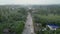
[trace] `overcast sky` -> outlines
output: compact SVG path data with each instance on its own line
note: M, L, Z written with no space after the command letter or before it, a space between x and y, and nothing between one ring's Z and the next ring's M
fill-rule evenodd
M25 5L30 4L60 4L60 0L0 0L0 5L9 4L27 4Z

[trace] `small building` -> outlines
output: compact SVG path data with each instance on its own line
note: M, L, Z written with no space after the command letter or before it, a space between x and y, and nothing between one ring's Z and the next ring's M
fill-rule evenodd
M47 24L47 27L51 30L55 30L59 28L59 26L55 24Z

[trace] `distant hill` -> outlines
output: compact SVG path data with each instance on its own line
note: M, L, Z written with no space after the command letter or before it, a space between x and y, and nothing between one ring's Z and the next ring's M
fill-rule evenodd
M30 7L35 8L52 8L59 7L60 9L60 4L56 4L52 5L30 5Z
M2 8L6 7L9 8L7 7L12 8L19 8L24 7L25 9L25 6L23 5L0 5L0 9L2 6Z

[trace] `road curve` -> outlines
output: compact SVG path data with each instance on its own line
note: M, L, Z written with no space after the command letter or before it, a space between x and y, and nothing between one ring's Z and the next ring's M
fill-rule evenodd
M28 12L27 20L26 21L24 29L22 33L23 34L35 34L34 31L33 23L31 14Z

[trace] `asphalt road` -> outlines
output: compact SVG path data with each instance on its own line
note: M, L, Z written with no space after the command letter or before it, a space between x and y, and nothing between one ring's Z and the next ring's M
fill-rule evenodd
M33 23L31 14L28 12L27 20L26 21L24 29L22 33L23 34L35 34L34 31Z

